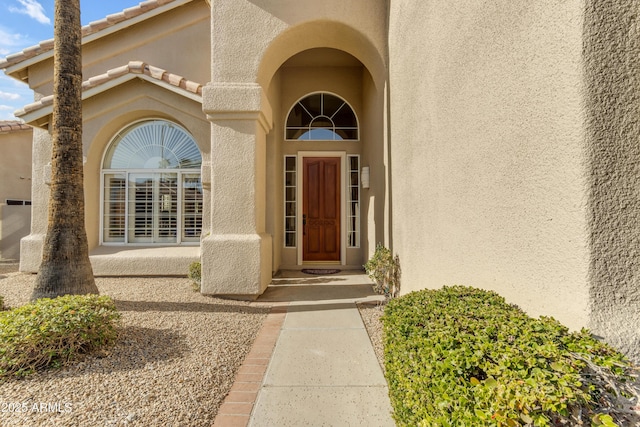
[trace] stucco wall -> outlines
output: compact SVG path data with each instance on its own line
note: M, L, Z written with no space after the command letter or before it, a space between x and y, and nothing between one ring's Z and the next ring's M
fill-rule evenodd
M31 206L25 205L8 205L0 202L0 260L18 260L20 257L20 242L22 238L28 235L30 230Z
M273 113L267 134L266 176L256 175L256 186L267 181L266 211L261 211L262 200L255 200L257 216L266 218L266 232L273 236L273 270L286 266L296 266L296 250L282 247L282 154L292 154L303 148L310 150L308 143L304 148L288 142L283 145L282 128L287 111L295 101L312 91L332 91L354 103L357 110L362 111L364 82L367 86L367 96L375 100L374 104L379 107L386 78L386 28L387 10L385 1L359 0L345 2L334 0L319 2L309 0L276 2L260 0L224 0L211 3L212 41L211 83L203 93L205 110L214 123L214 132L222 132L221 128L232 126L218 118L247 119L242 110L230 105L219 111L206 109L218 92L232 89L252 91L251 84L257 83L264 91ZM335 58L315 56L301 67L299 63L290 70L286 61L300 53L315 48L332 48L348 53L357 59L355 70L341 64L335 70ZM234 229L217 229L214 224L213 233L223 240L234 233L250 233L238 223ZM349 250L347 256L359 265L363 259L361 250ZM321 149L348 151L343 143L337 148L325 143ZM213 181L219 180L226 173L222 169L213 171ZM375 144L382 140L382 135L371 132L370 136ZM381 123L381 109L368 112ZM237 147L246 142L239 138L235 145L237 154ZM257 133L254 146L261 149ZM375 129L377 125L372 122L366 125L370 129ZM232 204L226 206L222 200L225 210L231 210ZM208 280L203 272L203 283ZM256 163L257 171L263 166ZM216 136L211 135L215 145Z
M94 251L100 244L101 192L101 167L105 152L114 136L124 127L138 120L153 118L161 118L176 122L185 128L194 138L201 152L204 164L210 161L210 151L209 126L199 103L149 83L133 80L87 100L83 104L83 151L86 161L84 168L85 214L85 224L90 253ZM35 128L34 133L33 168L34 172L33 207L31 234L22 243L21 271L30 272L38 271L41 259L41 250L48 223L47 210L49 187L45 183L50 172L51 150L51 136L47 131ZM174 274L184 274L182 251L178 251L176 268L168 267L166 258L159 257L155 259L156 267L146 261L148 257L143 257L146 263L145 270L139 268L128 270L127 266L133 265L137 260L131 259L129 264L122 264L121 274L140 274L144 271L155 271L158 275L170 270ZM95 275L112 274L113 268L101 269L94 265ZM205 216L203 220L203 233L210 229L210 219ZM209 200L209 191L204 191L205 200ZM167 256L171 253L171 249L166 249Z
M132 61L141 61L202 84L210 80L210 28L209 7L204 0L198 0L146 20L135 25L83 45L83 75L85 80L104 73L109 70L125 65ZM53 58L35 64L29 68L29 86L39 94L48 95L53 91L53 75L51 71L53 66Z
M29 129L0 133L0 203L5 203L5 199L30 200L31 196L31 149L32 131Z
M390 63L390 103L393 224L393 248L400 256L403 292L459 284L493 289L533 315L552 315L574 329L588 323L588 254L586 168L582 65L583 2L578 0L525 2L505 0L491 2L392 0L390 4L389 41Z
M134 80L90 99L84 102L83 110L84 118L83 141L85 155L87 159L85 166L85 201L87 237L90 251L99 244L101 202L100 198L101 168L105 153L111 141L122 128L138 120L160 118L175 122L184 127L194 138L201 152L204 162L210 161L209 125L201 109L201 104L152 84ZM209 222L203 218L205 231L209 229ZM111 107L106 109L105 104Z
M149 82L136 79L109 88L105 91L86 99L83 103L83 153L86 158L84 178L86 227L90 252L94 253L100 242L101 182L101 166L105 150L116 133L134 121L151 118L162 118L179 123L194 137L203 156L203 201L206 206L210 205L210 182L205 171L210 170L210 125L203 112L201 103L168 89ZM208 3L203 0L193 2L83 45L83 74L86 79L123 65L133 60L140 60L202 84L208 82L210 71L210 24ZM36 272L40 265L42 245L47 226L48 187L45 183L50 170L51 136L46 130L36 129L34 136L33 166L34 170L33 211L31 233L22 243L21 271ZM111 253L102 253L92 258L95 274L112 274L117 267L124 274L184 274L187 261L193 258L193 253L178 249L167 249L162 257L151 257L130 251L127 257L116 257ZM48 59L29 67L30 86L47 95L51 90L52 62ZM210 215L203 216L203 234L208 233L211 226ZM144 262L144 268L130 267Z
M31 206L10 206L6 204L7 199L22 201L31 201L31 148L32 130L18 130L0 134L0 259L19 259L20 239L29 234L31 211Z
M640 4L635 1L604 1L586 1L584 27L584 43L588 137L589 190L591 262L590 266L592 318L589 325L592 330L640 361L640 171L638 163L640 156L640 49Z
M280 134L280 141L282 155L295 155L300 151L322 151L345 152L349 154L361 154L363 145L371 142L366 140L354 141L340 141L336 142L328 141L317 142L311 141L285 141L282 130L289 111L295 103L305 96L313 92L328 92L336 94L345 100L353 109L358 118L362 117L362 77L363 71L361 66L337 67L324 67L320 64L317 66L289 67L285 65L281 69L279 77L283 83L281 101L279 106L281 120L276 124L277 130ZM298 264L298 248L284 248L281 268L292 268ZM346 248L346 264L353 266L362 265L362 258L360 249ZM278 216L278 235L283 233L283 216ZM298 164L298 173L302 173L302 166ZM279 170L279 176L282 178L282 165ZM282 195L278 200L281 205L283 203ZM346 221L343 220L342 227L347 227ZM282 187L282 179L277 183ZM366 231L366 223L361 224ZM346 183L342 183L342 188L345 188ZM366 123L360 118L360 123Z
M29 272L37 272L42 258L42 247L47 228L47 212L49 196L49 186L44 184L50 174L50 167L46 167L51 161L51 136L48 131L38 128L33 128L32 157L32 207L31 226L30 234L21 241L20 271Z
M320 2L313 0L291 0L274 2L270 0L224 0L211 3L212 30L212 82L259 82L266 90L270 80L284 62L292 56L304 50L319 47L330 47L340 49L353 55L369 68L376 78L385 70L382 56L386 51L386 2L378 0L353 0L349 1L331 0Z

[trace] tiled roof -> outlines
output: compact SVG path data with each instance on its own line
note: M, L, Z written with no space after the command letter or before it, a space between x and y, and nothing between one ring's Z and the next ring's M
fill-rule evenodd
M131 61L126 65L112 69L103 74L92 77L82 83L82 88L83 92L103 85L115 79L129 74L136 75L143 75L152 81L162 82L198 96L202 96L202 84L186 79L182 76L170 73L165 70L145 63L141 61ZM16 112L16 116L23 116L39 109L53 104L53 95L49 95L32 104L28 104L20 110Z
M17 131L31 130L31 127L19 121L0 121L0 133L5 133Z
M110 15L100 20L92 22L82 27L82 34L83 38L122 22L136 17L166 4L171 3L176 0L149 0L140 3L136 6L126 9L121 12ZM54 42L53 38L42 42L37 45L29 47L20 52L12 54L3 59L0 59L0 69L3 69L39 55L45 52L53 50Z

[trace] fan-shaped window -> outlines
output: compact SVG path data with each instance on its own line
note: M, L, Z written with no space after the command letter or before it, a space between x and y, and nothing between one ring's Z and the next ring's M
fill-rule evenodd
M184 129L177 125L163 120L154 120L139 123L129 126L119 133L111 144L105 159L104 167L110 169L174 169L197 168L201 167L201 155L193 139Z
M148 120L131 125L120 132L109 145L103 164L103 243L178 243L199 241L202 224L202 191L200 177L201 154L191 135L178 125L164 120Z
M358 125L356 115L350 106L342 99L334 95L326 93L316 93L303 98L294 105L288 115L286 125L286 139L291 140L358 140Z

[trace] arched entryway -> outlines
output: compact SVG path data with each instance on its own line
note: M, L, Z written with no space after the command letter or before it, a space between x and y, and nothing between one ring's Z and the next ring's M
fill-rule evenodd
M280 65L269 84L269 101L274 108L274 125L267 137L267 174L268 188L274 188L267 195L267 228L273 236L273 270L303 268L310 265L324 264L356 269L361 268L376 242L385 241L385 217L386 183L384 121L384 84L377 84L369 70L360 60L343 50L330 47L319 47L295 53ZM373 171L372 180L362 183L362 170Z
M359 125L356 113L346 100L337 95L326 92L317 92L306 95L292 106L286 116L283 147L284 161L284 250L292 253L291 248L297 248L297 263L301 265L315 263L347 265L347 248L360 248L360 160ZM342 150L326 150L327 143L340 143Z
M386 10L383 1L357 0L347 3L329 0L322 5L322 13L317 14L317 3L304 0L293 6L276 2L251 2L220 2L212 7L212 22L216 25L212 37L212 81L203 89L203 109L211 123L211 148L216 154L209 165L203 164L203 172L211 175L212 220L211 234L203 236L201 248L203 266L202 287L203 293L256 295L262 293L271 280L272 274L281 269L300 268L307 263L337 263L343 268L360 268L377 242L387 242L389 226L386 120L385 107L387 86L386 57ZM333 214L340 217L335 233L326 240L318 260L306 255L300 242L305 213L300 208L287 216L287 203L303 203L304 170L316 169L324 190L335 184ZM288 114L299 101L313 94L329 94L346 102L358 120L357 139L312 139L315 134L328 132L327 114L316 115L308 124L308 139L287 139L285 130ZM286 197L286 179L294 175L296 200ZM359 176L366 167L370 170L370 185L363 187ZM355 187L359 194L352 214L350 195ZM328 236L331 225L320 233ZM242 21L228 18L242 15Z

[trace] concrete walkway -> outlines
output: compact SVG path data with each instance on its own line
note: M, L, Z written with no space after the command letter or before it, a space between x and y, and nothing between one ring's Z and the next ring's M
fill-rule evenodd
M253 427L320 426L395 426L392 418L387 386L355 302L375 299L368 278L362 274L348 273L329 276L311 276L296 272L285 272L281 278L274 279L273 283L257 302L275 305L237 377L231 392L219 411L215 426L248 425Z

